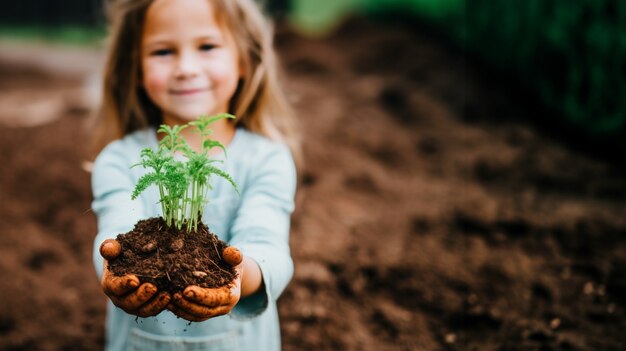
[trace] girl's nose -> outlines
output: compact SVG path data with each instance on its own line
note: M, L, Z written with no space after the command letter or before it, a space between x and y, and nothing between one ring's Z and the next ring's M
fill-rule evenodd
M178 79L191 77L197 75L199 71L199 63L195 55L192 53L181 52L179 56L176 69L175 74Z

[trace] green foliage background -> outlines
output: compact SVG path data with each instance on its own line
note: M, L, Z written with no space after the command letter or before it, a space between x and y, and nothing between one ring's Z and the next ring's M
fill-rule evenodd
M545 105L558 112L554 117L557 123L572 126L592 137L616 136L626 131L626 4L626 0L373 0L348 0L336 2L320 0L293 0L292 17L311 27L315 19L315 13L323 17L326 12L326 22L319 18L317 23L329 25L328 16L355 11L369 14L392 13L411 13L416 18L431 24L469 52L479 57L507 77L531 90ZM334 4L330 11L322 9L329 4ZM305 17L298 14L303 11L309 11Z
M466 0L464 15L461 20L465 22L464 30L451 33L469 49L479 54L495 66L511 74L536 92L544 103L563 114L566 120L593 135L614 134L624 130L626 121L626 85L623 80L626 75L626 0L499 0Z

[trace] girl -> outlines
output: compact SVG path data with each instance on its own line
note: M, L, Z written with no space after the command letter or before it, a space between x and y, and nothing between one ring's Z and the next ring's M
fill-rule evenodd
M279 85L269 25L252 0L113 0L109 15L112 21L111 49L107 61L99 139L109 143L96 158L92 174L93 208L98 218L98 233L94 243L94 262L105 292L109 297L106 340L106 350L280 350L279 324L275 302L291 278L293 267L288 241L290 215L293 211L296 175L292 153L298 156L298 144L293 129L290 111ZM227 145L228 158L224 160L223 169L231 175L240 188L239 196L225 180L215 178L203 219L214 233L244 254L242 263L233 262L239 274L230 291L223 292L191 286L182 293L171 296L148 283L141 284L135 276L114 277L106 270L106 262L99 253L101 243L131 229L139 219L161 216L157 190L149 189L137 200L131 200L132 189L145 170L130 166L138 162L143 147L157 148L156 126L164 123L171 126L184 123L206 114L213 115L227 111L237 116L236 120L222 120L212 125L213 138ZM182 134L192 148L201 149L199 137L185 129ZM224 159L222 154L213 157Z

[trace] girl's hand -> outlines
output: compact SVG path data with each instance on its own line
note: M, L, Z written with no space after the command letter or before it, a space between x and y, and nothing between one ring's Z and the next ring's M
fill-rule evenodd
M194 285L188 286L182 293L174 293L171 303L166 307L179 317L194 322L200 322L211 318L229 313L238 302L241 296L242 256L239 250L231 246L224 249L223 256L226 262L230 264L235 268L237 275L234 281L228 287L212 288L203 288Z
M132 274L119 277L114 276L112 272L108 270L108 261L117 257L121 253L121 248L118 242L112 238L104 241L100 248L101 255L105 258L103 276L101 284L104 292L111 300L113 304L130 314L142 317L147 317L156 315L166 308L171 299L171 295L166 292L158 292L156 286L150 283L146 283L140 284L138 277Z

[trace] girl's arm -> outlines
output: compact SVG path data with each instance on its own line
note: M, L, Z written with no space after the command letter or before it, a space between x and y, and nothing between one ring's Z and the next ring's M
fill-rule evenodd
M293 263L290 252L289 243L290 218L293 210L296 185L296 170L291 154L286 146L272 143L269 150L262 155L253 155L247 159L249 170L241 196L241 204L231 229L231 239L229 244L238 247L242 252L246 260L252 262L247 265L252 273L250 284L252 295L242 299L230 313L236 317L251 317L264 311L270 300L276 300L285 288L293 275ZM243 273L244 284L248 284L250 272Z
M232 263L239 274L231 286L211 289L194 286L187 287L182 293L174 293L169 309L180 317L192 321L201 321L220 315L229 313L236 318L249 318L261 313L267 308L269 300L276 300L291 278L293 271L293 264L289 249L289 229L290 215L293 210L296 178L293 161L287 148L278 147L272 143L273 148L262 157L255 155L245 162L248 172L241 196L241 204L231 230L231 239L229 244L239 249L243 255L243 261L236 260Z
M262 274L259 266L254 259L248 257L244 257L242 265L241 297L243 298L254 294L259 291L262 286L263 280Z
M96 271L101 281L102 289L115 305L128 313L142 317L156 315L166 307L170 300L169 294L164 292L158 292L155 286L149 283L141 284L138 278L133 275L114 277L106 268L106 262L101 254L101 244L109 239L113 239L117 234L129 231L137 220L143 216L144 211L140 201L132 201L131 195L134 184L127 158L129 153L127 149L117 142L104 149L95 161L92 173L92 188L94 200L92 204L92 208L96 214L98 222L98 233L94 241L93 254L93 260ZM160 294L160 298L152 299L156 294ZM109 257L117 256L120 252L116 252Z
M98 232L93 244L93 257L95 270L101 280L104 260L99 251L101 244L107 239L115 238L117 234L126 232L132 229L137 220L143 217L144 211L140 201L133 201L131 198L134 182L130 173L130 164L127 159L129 152L122 145L120 141L106 147L95 160L91 178L93 197L92 208L97 218Z

